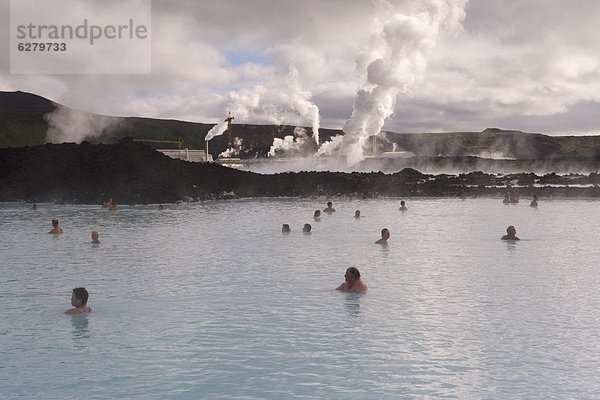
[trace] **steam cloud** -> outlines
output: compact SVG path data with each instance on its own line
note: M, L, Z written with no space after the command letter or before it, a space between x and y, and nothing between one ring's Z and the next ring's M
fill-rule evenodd
M343 128L345 134L338 147L333 143L319 153L327 153L337 148L338 153L345 158L350 167L363 159L363 146L369 137L378 134L382 129L386 119L393 113L396 99L399 93L407 93L421 82L428 63L428 56L435 46L442 30L452 31L458 27L465 16L464 6L468 0L424 0L416 2L404 2L397 4L382 0L378 16L375 21L375 33L370 37L370 46L358 55L357 62L357 70L366 80L358 91L351 116Z
M282 139L278 138L275 138L268 154L271 158L278 154L287 153L300 153L303 147L307 141L307 137L306 130L301 127L296 127L294 130L294 135L290 135L286 136Z
M298 115L311 124L314 141L319 145L319 137L320 119L318 107L310 101L312 94L308 91L302 89L296 68L290 67L287 74L275 73L266 87L258 85L251 89L246 89L238 91L233 91L228 94L229 102L227 109L237 118L245 119L251 116L265 117L271 124L280 125L289 121L293 121Z
M228 127L228 123L227 121L223 121L211 128L205 137L205 141L210 141L213 137L222 135L227 129Z
M240 156L239 155L242 149L243 139L238 137L235 137L233 141L233 147L227 149L221 153L219 155L220 158L228 158Z
M357 70L363 81L357 92L351 117L344 125L344 134L332 138L318 149L317 156L333 154L345 161L346 167L335 166L344 169L354 166L364 158L363 147L368 138L381 132L385 122L393 113L397 96L401 93L409 93L422 81L428 64L428 57L435 47L441 33L445 31L451 32L459 27L465 16L464 7L468 0L436 0L400 1L380 0L372 35L366 48L356 58ZM299 116L311 122L314 140L319 145L319 109L311 101L311 93L302 89L297 70L292 66L284 73L275 71L270 81L262 86L230 92L227 109L237 118L264 117L269 123L280 125ZM306 140L306 133L295 132L295 136L275 139L268 155L274 156L292 152L299 153ZM215 126L208 134L206 140L225 132L228 124L222 123ZM326 163L330 168L338 163L330 159ZM317 166L317 159L307 160Z
M98 138L109 133L116 128L123 122L123 118L102 116L90 113L74 110L67 107L58 106L53 112L44 115L44 119L48 122L48 128L46 136L46 141L50 143L75 142L79 143L82 141L94 138Z

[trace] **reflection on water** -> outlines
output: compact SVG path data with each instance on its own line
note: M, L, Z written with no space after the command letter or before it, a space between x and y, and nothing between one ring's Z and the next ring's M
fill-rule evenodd
M89 339L91 335L90 335L88 315L82 314L80 315L76 315L70 316L71 323L73 328L72 331L73 338L75 341L75 347L80 348L86 347L86 341L83 339Z
M511 240L505 241L506 243L507 249L509 252L513 252L516 251L517 247L517 241Z
M383 244L378 245L376 245L380 247L379 251L383 259L387 260L389 258L390 252L390 248L388 243Z
M354 317L358 317L361 311L360 308L360 299L361 295L354 293L346 293L345 296L344 307L349 316Z

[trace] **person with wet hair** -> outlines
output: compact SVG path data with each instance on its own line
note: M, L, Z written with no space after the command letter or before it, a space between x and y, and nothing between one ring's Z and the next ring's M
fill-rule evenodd
M403 199L400 203L401 207L400 205L399 211L403 211L401 212L407 211L407 206L406 208L405 202Z
M530 207L538 207L538 198L537 194L534 194L533 197L533 199L530 204Z
M92 242L90 243L95 244L99 244L102 242L99 239L99 234L98 232L94 230L91 234Z
M513 241L520 240L517 236L516 238L516 230L514 226L511 225L509 225L506 231L507 233L508 234L501 237L501 240L509 240Z
M65 313L69 315L76 315L85 313L89 313L93 312L93 309L87 305L87 300L88 302L89 295L86 289L82 287L72 289L71 304L74 308L67 310Z
M287 234L289 234L291 231L289 224L283 224L282 227L282 233Z
M361 275L359 269L356 267L350 267L346 269L345 277L345 282L335 289L343 292L363 294L367 292L367 287L361 279Z
M360 210L356 210L354 216L355 219L357 219L361 218L361 214Z
M63 229L59 226L59 222L58 219L54 219L53 218L52 223L53 228L47 233L52 234L62 234L64 233Z
M331 215L332 213L336 212L336 209L332 207L332 202L330 201L328 202L327 203L327 209L326 207L323 211Z
M321 217L321 211L319 210L315 210L313 217L316 222L319 222Z
M387 242L390 236L390 233L388 229L387 228L383 228L381 232L381 238L374 243L379 244L387 244Z
M303 233L308 234L310 234L312 228L310 224L306 223L305 225L304 223L303 229Z

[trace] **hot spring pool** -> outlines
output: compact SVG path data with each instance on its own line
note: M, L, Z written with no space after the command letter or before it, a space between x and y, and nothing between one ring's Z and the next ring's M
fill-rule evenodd
M600 398L600 229L600 202L596 200L541 200L538 209L529 208L529 198L516 205L504 206L500 199L407 199L408 212L398 212L400 199L332 200L337 212L314 223L313 210L325 208L325 199L261 199L169 205L159 212L157 206L125 206L115 213L93 206L40 204L37 212L22 203L0 203L0 397L4 399L214 399L289 399L499 398L503 399ZM364 297L335 291L348 265L358 266L370 290ZM86 286L95 312L88 316L66 317L72 287ZM508 224L516 226L519 243L499 241ZM58 238L48 234L51 219L58 218L66 233ZM388 247L373 244L384 226L392 231ZM90 231L99 230L102 245L90 245ZM302 224L309 222L313 227L311 236L302 234ZM281 235L281 224L291 224L292 234ZM365 218L354 220L354 210L360 209Z

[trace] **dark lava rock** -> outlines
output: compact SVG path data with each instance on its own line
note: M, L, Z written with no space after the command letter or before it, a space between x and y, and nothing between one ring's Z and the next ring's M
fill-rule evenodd
M506 186L516 179L529 186L534 174L522 174L502 176L476 172L458 175L426 175L410 167L394 174L374 173L307 172L264 175L227 168L215 163L193 163L172 159L140 143L125 142L116 144L64 143L38 146L0 149L0 201L19 201L100 204L109 198L120 204L161 203L244 197L300 196L352 194L361 197L394 196L460 196L464 195L503 196ZM533 188L521 188L521 195L529 195L534 192L542 196L577 196L600 197L600 187L555 187ZM541 183L567 185L577 179L577 183L594 183L599 181L598 172L588 176L564 177L551 173L539 179Z

